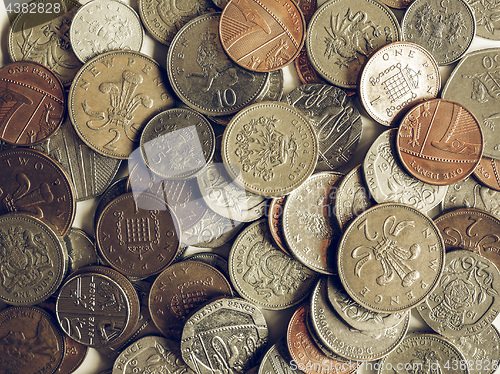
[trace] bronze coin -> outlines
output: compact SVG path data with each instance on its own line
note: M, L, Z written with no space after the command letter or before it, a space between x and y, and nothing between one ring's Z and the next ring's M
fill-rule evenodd
M398 130L397 139L397 148L400 159L408 172L415 177L424 182L435 185L448 185L464 179L472 173L481 159L483 148L483 136L479 123L471 112L461 105L450 100L434 99L416 105L405 115Z
M500 191L500 160L482 156L481 160L474 171L475 176L481 183L490 188Z
M99 218L96 229L96 242L101 256L110 266L127 276L138 278L144 278L158 273L170 264L176 256L180 243L180 234L178 220L163 200L159 199L153 195L143 194L136 196L132 193L126 193L112 200L106 207Z
M0 68L0 138L6 142L15 145L30 146L43 142L58 130L65 117L65 102L64 89L60 81L52 71L37 63L25 61L17 61Z
M295 68L299 79L302 84L329 84L320 77L312 65L310 61L308 56L306 47L304 46L297 57L294 61Z
M295 59L304 44L305 38L305 21L301 10L293 0L268 1L260 0L231 0L221 14L219 30L222 46L231 59L240 66L253 71L262 72L268 72L280 69Z
M273 238L278 247L286 253L290 255L289 251L288 251L283 229L283 208L286 200L286 196L278 198L273 198L270 203L268 209L268 222L272 238Z
M180 341L185 320L194 309L216 297L233 295L231 286L227 279L215 268L204 263L196 261L184 261L171 265L160 274L152 285L149 298L149 309L154 323L164 335Z
M55 372L60 364L63 357L64 347L63 337L48 313L39 308L33 307L12 307L0 312L0 372L7 374L51 374Z
M66 374L71 373L78 369L84 360L86 356L88 351L88 347L77 342L73 340L67 336L64 336L65 347L62 361L58 369L54 374Z
M30 149L14 148L0 152L0 163L2 171L0 175L0 214L15 212L31 214L37 218L47 221L54 226L60 234L64 236L72 225L76 208L74 188L67 173L49 157L40 152Z

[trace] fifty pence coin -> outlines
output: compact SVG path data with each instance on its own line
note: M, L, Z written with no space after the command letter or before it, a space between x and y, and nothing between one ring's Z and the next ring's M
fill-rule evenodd
M93 0L78 9L71 24L69 35L73 51L81 62L85 62L102 53L118 49L125 50L140 51L144 37L144 33L140 19L134 9L128 5L120 1L114 0Z
M500 273L496 266L489 260L475 253L464 250L457 250L446 253L446 263L443 274L438 286L417 309L420 315L431 328L442 335L453 338L457 338L476 334L488 327L500 312L500 297L498 292L500 285Z
M342 282L348 294L358 303L370 310L382 313L394 313L410 309L425 301L426 297L437 287L444 267L445 251L443 240L438 229L429 217L411 206L397 203L378 204L364 212L351 223L345 231L338 248L338 271Z
M429 52L419 45L409 42L395 42L381 48L371 55L362 70L359 82L360 99L369 116L379 123L386 126L399 125L400 118L413 106L419 102L437 97L441 86L441 81L439 69L435 60Z
M277 102L264 102L252 105L239 112L231 121L225 130L222 142L222 157L229 176L239 185L247 190L256 194L268 197L277 197L289 194L294 189L304 182L312 173L316 166L318 154L318 141L313 127L303 115L290 105Z
M167 85L166 74L156 61L141 53L130 51L112 51L99 55L86 63L78 73L70 88L68 101L70 118L80 138L93 150L105 156L120 159L128 158L138 143L141 131L149 120L157 113L170 108L174 103L173 97Z
M398 21L389 8L375 0L336 0L327 2L316 11L309 25L306 41L307 52L313 66L325 80L337 86L353 89L357 87L358 76L363 65L367 58L373 51L386 44L400 40L400 30Z
M482 156L481 160L474 171L474 176L482 183L486 186L495 190L500 191L500 160L498 160Z
M443 2L438 0L414 0L407 8L403 17L401 25L402 35L403 40L412 42L420 45L430 52L440 65L446 65L457 61L466 53L474 38L476 31L476 24L473 12L467 1L463 0L447 1Z
M93 265L98 263L98 258L96 248L93 240L83 231L72 227L64 238L69 257L69 271L72 272L88 265Z

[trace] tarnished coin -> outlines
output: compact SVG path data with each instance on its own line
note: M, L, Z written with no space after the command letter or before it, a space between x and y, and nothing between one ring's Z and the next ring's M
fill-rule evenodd
M463 179L472 173L481 159L483 150L483 135L478 122L471 112L460 104L445 99L434 99L417 105L410 110L404 117L401 122L396 140L396 146L399 158L406 169L410 174L427 183L437 185L448 185Z
M339 245L338 254L338 269L341 280L348 294L357 302L369 310L385 313L392 313L404 311L414 307L423 302L426 298L437 286L444 267L445 251L443 240L438 229L429 217L411 206L397 203L387 203L374 206L361 214L346 229Z
M222 216L236 221L245 222L255 221L264 215L266 208L267 200L263 197L247 191L239 186L231 179L222 163L211 163L197 177L198 186L205 201L212 210Z
M219 271L229 280L230 278L228 265L228 261L223 257L215 253L211 252L199 252L184 258L183 261L197 261L202 262L213 267Z
M12 213L0 216L0 270L2 277L0 288L0 299L11 305L33 305L41 302L51 296L60 287L67 270L68 256L67 251L61 236L55 231L53 226L49 226L37 219L25 214Z
M321 341L330 349L335 353L349 360L362 361L360 360L369 361L376 360L385 356L395 349L401 342L405 336L408 329L410 317L410 313L407 313L403 321L395 326L391 328L373 331L363 331L354 329L343 321L331 307L327 295L327 280L325 276L318 281L311 298L311 307L310 312L312 325Z
M129 178L125 177L116 181L107 188L104 192L99 199L98 204L96 208L94 220L94 229L97 225L98 220L104 209L112 200L125 193L130 191L128 184Z
M10 144L24 146L31 146L42 142L51 136L57 131L64 119L66 101L62 84L52 71L43 66L33 62L25 61L20 61L8 64L0 68L0 83L1 87L0 98L1 115L0 120L0 139Z
M141 131L149 120L157 113L173 107L174 101L167 84L167 78L165 73L158 63L149 57L140 53L131 51L111 51L100 55L87 62L78 73L70 88L68 100L70 118L80 138L93 150L105 156L120 159L127 159L137 144Z
M437 97L441 86L441 80L438 65L429 52L419 45L409 42L396 42L385 46L376 51L368 60L361 73L359 83L360 100L369 115L377 122L387 126L398 125L401 118L410 108L419 102Z
M426 183L408 174L400 164L395 147L395 142L397 134L397 129L391 129L384 132L376 139L370 147L365 157L363 164L363 170L364 176L368 190L372 198L378 203L391 202L396 202L410 205L424 212L427 212L438 205L444 198L448 189L448 186L438 186Z
M195 374L182 360L178 342L158 336L145 336L124 349L114 362L112 374L125 374L137 372L152 373L172 373Z
M354 218L373 205L368 188L366 186L360 164L343 177L338 187L335 197L335 214L338 223L341 229L347 225Z
M433 334L409 334L403 341L400 346L380 362L380 368L377 373L380 374L393 374L396 368L404 368L408 371L429 369L429 373L433 372L443 374L468 374L467 365L461 352L452 344L441 336Z
M327 294L330 304L337 313L344 321L355 329L366 331L370 331L381 330L393 327L402 322L406 317L407 312L387 313L380 313L371 311L363 307L352 299L344 290L337 276L329 276L327 286Z
M457 61L466 53L473 41L476 31L476 24L473 12L466 0L456 0L443 2L439 0L414 0L407 8L403 17L401 25L402 35L403 40L412 42L420 45L430 52L440 65L447 65Z
M68 176L60 166L45 154L31 149L14 148L0 153L0 164L2 168L0 175L0 214L11 212L27 213L48 222L54 226L61 235L65 235L73 223L76 206L74 198L74 188Z
M241 68L229 59L222 48L218 35L220 14L216 13L200 16L188 23L177 34L168 50L167 61L167 69L169 80L174 91L185 104L205 115L222 116L235 113L254 101L263 91L270 74L254 72Z
M159 275L151 287L149 298L149 309L154 323L163 334L177 341L180 340L185 320L196 308L213 299L222 296L232 296L232 288L227 279L215 268L204 263L196 261L181 261L170 266Z
M69 258L69 271L72 272L88 265L93 265L98 263L97 251L93 240L82 230L71 227L64 239Z
M303 46L306 34L304 16L294 0L282 0L278 2L273 2L258 0L231 0L225 7L221 16L219 29L222 46L231 59L239 65L252 71L267 72L280 69L294 60Z
M392 8L401 9L405 9L411 4L413 0L382 0L383 3Z
M123 50L140 51L143 43L144 33L140 19L134 9L128 5L118 0L93 0L79 8L72 21L69 33L71 44L73 51L80 61L84 63L97 55L114 50Z
M500 273L496 266L489 260L475 253L464 250L456 250L446 254L446 262L442 278L436 288L422 304L417 307L419 314L432 329L442 335L453 338L457 338L476 334L488 327L500 312L500 298L499 294L500 280Z
M0 337L0 372L7 374L21 373L26 374L51 374L55 373L62 360L64 351L64 342L63 337L48 313L39 308L31 307L12 307L5 310L0 313Z
M13 22L8 36L9 55L13 61L31 61L39 63L50 69L61 81L65 87L69 87L78 70L83 66L73 52L70 41L70 26L76 12L81 5L78 1L70 0L35 0L29 3L29 8L35 12L20 12Z
M272 241L266 220L260 220L253 223L242 231L236 239L231 249L228 262L231 281L237 292L246 299L265 309L281 310L297 304L308 296L310 291L314 285L316 278L315 272L307 268L298 261L277 248Z
M482 183L488 187L496 190L500 192L500 160L497 160L482 156L481 160L474 171L474 176Z
M359 364L352 362L341 362L328 357L317 347L309 333L307 326L307 317L311 305L303 304L295 312L288 323L287 334L287 345L289 353L294 361L288 360L288 362L294 362L294 365L307 374L314 374L318 373L317 368L329 369L334 368L334 374L346 374L355 372Z
M498 109L500 104L500 48L485 49L469 53L460 61L452 72L443 89L441 94L442 98L452 100L461 104L473 113L480 125L483 133L484 149L484 156L500 159L500 136L496 128L500 122L500 110Z
M358 76L361 69L368 56L375 50L384 45L395 41L400 40L400 30L398 21L389 8L375 0L335 0L327 2L316 11L309 25L306 41L307 52L311 62L314 67L324 79L337 86L353 89L357 87Z
M334 187L343 175L336 172L321 172L311 176L288 196L283 211L283 229L285 240L292 255L309 268L317 272L325 274L336 274L336 248L341 235L336 225L333 207Z
M121 161L100 155L92 150L79 138L74 129L69 118L66 118L58 131L52 136L44 142L35 148L47 154L61 165L71 178L75 191L75 197L77 201L85 200L102 195L108 187L118 171Z
M313 127L305 117L294 108L287 104L278 102L265 102L252 105L238 113L231 121L225 130L222 143L222 159L230 177L247 190L256 194L268 197L276 197L286 195L305 181L312 173L317 163L318 151L318 141Z
M472 9L475 17L476 23L476 35L487 39L494 40L500 40L500 25L498 22L498 12L500 3L497 1L482 1L466 0Z
M263 357L260 365L258 370L258 374L304 374L298 367L297 363L292 362L292 359L288 350L285 339L281 339L270 348Z
M183 331L181 343L181 351L182 357L188 366L195 371L201 367L208 373L226 372L239 373L244 373L259 362L268 340L268 328L262 312L253 304L240 299L230 298L221 298L206 305L190 316L186 322ZM232 347L231 351L226 347Z
M315 171L327 171L334 170L347 163L356 150L359 141L361 137L362 126L360 114L353 100L349 98L345 92L339 88L324 84L308 84L299 86L287 95L283 100L301 111L315 128L319 144L319 158Z
M268 209L268 222L270 231L275 244L282 250L287 254L290 254L288 249L284 235L283 228L283 208L286 200L286 196L278 198L274 198L270 201Z
M80 367L85 359L87 355L88 351L88 347L77 342L65 335L64 338L64 353L62 361L55 374L65 374L72 373Z
M158 273L168 266L176 256L180 243L180 229L175 215L164 202L152 195L143 194L136 196L132 193L126 193L110 202L103 211L98 221L96 229L96 244L103 259L111 266L125 275L138 278L144 278Z

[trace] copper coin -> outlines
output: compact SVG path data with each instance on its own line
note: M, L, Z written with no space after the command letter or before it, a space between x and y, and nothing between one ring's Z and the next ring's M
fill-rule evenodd
M88 351L88 347L77 342L73 340L66 336L64 336L64 346L65 346L63 358L61 363L58 369L54 374L66 374L71 373L78 369L84 360L86 356Z
M194 309L216 297L223 296L232 296L232 289L230 283L218 270L204 263L196 261L183 261L170 266L161 273L152 285L149 298L149 308L153 322L164 335L180 341L185 320Z
M302 84L329 84L320 77L312 65L310 61L308 56L306 47L304 46L297 57L294 61L295 68L299 79Z
M410 174L424 182L435 185L448 185L464 179L472 173L481 159L483 148L483 136L479 123L470 111L461 105L449 100L435 99L418 104L405 115L398 130L397 139L397 148L400 159L406 169Z
M176 256L180 243L180 233L176 216L163 201L152 195L144 194L136 196L132 193L127 193L112 200L106 207L99 218L96 229L96 240L99 251L104 260L111 266L125 275L138 278L144 278L158 273L170 264Z
M345 374L355 372L360 363L352 362L338 361L328 357L317 347L310 334L307 327L307 316L309 312L309 304L303 304L294 313L289 322L287 332L287 345L291 356L296 366L306 374L317 374L316 368L335 368L334 374Z
M64 347L63 337L48 313L39 308L33 307L12 307L0 312L0 372L7 374L51 374L55 372L60 364L63 357Z
M484 155L474 171L475 177L483 184L490 188L500 191L500 161L492 158L484 157Z
M74 188L67 173L49 157L40 152L30 149L14 148L0 153L0 163L2 172L0 176L0 214L12 212L26 213L48 222L54 226L60 234L64 236L72 225L76 208Z
M0 68L0 138L9 144L28 146L41 143L55 133L65 118L65 99L63 86L55 74L47 68L37 63L25 61L17 61Z
M278 198L273 198L270 203L268 209L268 222L272 238L279 248L285 252L286 254L290 254L287 248L286 240L285 240L283 228L283 208L286 200L286 196Z
M299 8L302 12L304 16L305 23L308 24L317 8L317 0L295 0Z
M260 72L267 72L280 69L295 59L304 44L305 38L305 21L302 12L293 0L268 1L260 0L231 0L225 8L221 15L219 31L223 48L232 60L239 65L250 70Z

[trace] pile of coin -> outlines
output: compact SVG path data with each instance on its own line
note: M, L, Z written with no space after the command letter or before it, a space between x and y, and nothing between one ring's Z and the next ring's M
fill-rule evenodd
M500 97L500 47L466 53L476 36L500 41L499 4L461 0L427 1L327 0L319 8L314 0L138 1L138 11L119 0L34 0L14 10L7 44L12 62L0 68L0 162L5 168L0 177L0 302L0 373L71 373L80 368L90 347L115 361L109 373L247 373L318 372L348 373L374 369L381 373L494 373L500 361L500 335L492 323L500 312L500 141L495 131ZM94 227L93 237L73 226L77 202L96 198L95 215L83 218ZM290 310L287 331L279 336L268 323L270 311ZM385 128L371 144L363 143L363 113ZM146 31L166 55L166 66L142 52ZM294 65L301 85L285 93L284 68ZM408 333L412 310L420 315L429 328ZM442 90L439 65L458 63ZM405 9L401 23L389 7Z

